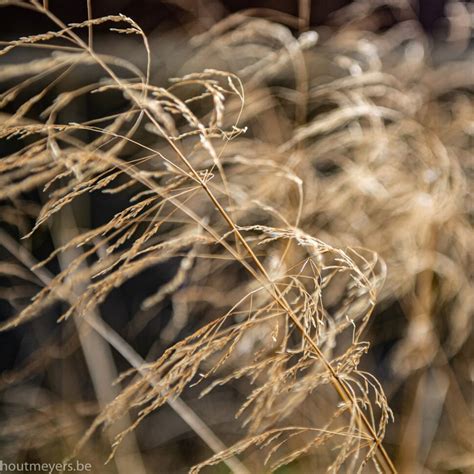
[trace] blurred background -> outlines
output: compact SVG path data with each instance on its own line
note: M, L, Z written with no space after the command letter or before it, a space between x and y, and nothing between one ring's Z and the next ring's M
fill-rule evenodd
M472 351L472 168L473 122L472 3L443 0L403 1L334 1L93 0L93 17L122 13L134 19L149 37L152 54L152 83L165 86L170 78L207 67L244 73L252 58L212 53L213 35L202 40L204 52L196 53L196 37L202 39L213 27L236 13L284 25L295 38L308 31L318 31L318 46L304 54L312 89L352 75L351 66L366 65L355 45L363 40L376 45L380 54L373 69L393 77L400 95L376 90L371 100L388 108L398 108L435 135L446 151L445 163L432 157L416 161L431 139L420 139L403 123L393 145L396 179L387 186L383 205L360 189L359 168L343 168L341 156L370 154L373 150L366 143L355 151L328 149L316 140L308 146L308 155L315 154L318 190L305 190L319 202L303 216L303 230L335 246L359 245L378 252L387 264L387 281L365 336L372 346L362 361L363 368L377 377L386 393L396 421L388 426L384 444L402 473L474 473L472 378L474 374ZM56 320L63 309L58 303L37 319L0 335L0 459L36 461L61 458L87 428L98 409L95 393L73 324L57 325ZM146 270L112 291L101 305L101 316L148 361L159 356L174 343L197 328L193 322L170 332L173 303L170 297L152 311L143 315L142 300L173 277L181 261L178 257L164 265ZM140 453L141 461L134 460L137 472L181 473L210 455L207 447L167 405L148 416L137 429L131 450ZM249 100L257 110L245 120L251 138L272 147L292 140L290 131L336 109L344 100L314 96L302 121L278 94L281 90L295 90L297 81L281 71L258 82L250 73L242 79L250 94L265 90L278 105L267 108ZM197 389L188 389L183 397L225 442L232 442L243 429L231 414L238 405L240 385L236 383L220 387L208 397L199 398ZM39 190L26 193L16 203L0 206L0 257L4 263L12 260L11 248L31 227L44 198ZM49 30L53 26L43 15L11 5L0 8L0 38L3 44L16 38ZM94 194L72 204L75 220L81 228L97 228L122 209L128 196L106 197ZM94 44L97 51L126 58L142 69L146 62L137 38L111 33L106 25L94 27ZM0 272L0 320L12 318L34 292L19 276ZM90 95L76 102L60 119L78 122L121 109L124 99L116 92L105 101ZM52 89L30 110L29 117L35 119L56 94L100 78L100 71L79 67L76 74ZM100 432L96 444L87 445L80 458L95 465L97 472L119 472L114 462L102 466L111 444ZM87 20L87 2L49 1L49 9L66 23ZM39 230L27 245L37 262L47 257L56 246L48 230ZM27 61L50 52L21 49L14 54L0 56L0 67ZM312 473L308 459L280 469L280 473ZM23 100L20 96L1 109L4 114L14 114ZM15 151L16 144L2 139L0 150L2 158ZM370 164L372 174L382 181L388 167ZM17 80L0 76L0 92L8 91ZM114 351L112 357L119 373L130 368ZM60 264L54 258L47 267L52 276L60 272ZM440 188L431 187L430 178L440 175L445 180ZM208 472L229 472L221 465ZM87 141L87 131L79 135Z

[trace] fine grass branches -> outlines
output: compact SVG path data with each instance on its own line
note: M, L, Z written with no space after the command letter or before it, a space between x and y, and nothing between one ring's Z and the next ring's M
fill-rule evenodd
M401 300L410 314L407 334L393 352L392 362L400 379L462 350L469 335L472 292L468 273L472 235L466 211L469 138L472 134L472 105L465 90L472 86L463 58L452 81L443 80L443 70L428 69L422 53L425 39L419 31L392 29L383 34L363 31L359 23L337 26L345 11L336 16L332 34L307 32L297 36L284 24L240 14L230 16L190 42L194 56L164 85L153 82L152 44L136 22L122 14L93 18L88 2L89 20L65 25L43 2L1 2L34 11L48 19L50 31L6 42L0 54L5 59L26 50L36 54L34 60L4 64L0 70L2 112L0 134L5 151L0 162L0 193L2 220L21 245L16 248L6 233L0 240L10 255L0 267L25 293L4 295L17 313L0 324L1 331L11 331L52 313L64 327L75 321L70 337L83 349L92 380L97 369L90 352L100 357L108 343L132 366L116 379L118 389L101 405L88 429L81 429L67 457L86 450L99 427L115 430L109 448L111 460L142 425L166 405L171 406L214 451L190 469L196 473L224 461L234 472L267 472L289 465L299 472L395 472L395 467L382 442L393 415L380 381L360 362L369 349L366 335L378 303ZM146 280L148 289L130 319L132 334L160 320L160 330L154 334L160 349L142 358L145 349L131 345L101 319L114 320L105 310L119 289ZM202 399L228 387L236 392L228 418L238 420L240 428L224 442L179 398L191 393ZM93 32L105 30L140 44L139 62L101 52ZM10 376L14 384L45 367L39 363ZM435 321L447 315L448 338L439 339ZM82 324L101 336L92 347ZM52 244L46 253L35 246L39 238ZM396 74L400 64L411 73L412 81ZM410 335L421 325L423 337ZM103 211L92 219L94 205ZM115 374L112 360L106 372Z

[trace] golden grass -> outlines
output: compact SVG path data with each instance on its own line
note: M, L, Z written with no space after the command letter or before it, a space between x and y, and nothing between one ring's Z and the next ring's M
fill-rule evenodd
M66 308L59 320L83 320L102 336L92 350L101 355L104 341L116 348L134 368L119 378L122 389L107 402L77 445L75 453L87 446L98 426L112 426L129 410L135 415L114 438L112 453L140 422L167 403L188 421L216 454L193 468L192 473L225 460L234 472L272 470L307 457L313 469L332 472L397 471L382 443L392 413L380 382L359 365L369 347L366 332L376 306L399 300L408 318L406 334L392 355L393 370L400 381L439 365L462 351L470 334L473 291L469 277L473 238L468 209L473 115L468 53L443 67L431 67L427 40L409 17L385 33L368 32L364 22L372 14L365 1L353 22L343 20L352 8L339 12L331 31L306 32L296 37L286 25L240 13L229 17L192 41L194 56L167 88L151 84L150 44L137 23L121 14L66 25L37 0L11 3L43 13L55 24L56 30L9 42L0 53L12 55L20 48L52 48L54 52L31 62L1 66L0 81L15 83L0 96L3 108L22 98L14 113L3 113L0 135L19 149L0 160L0 196L5 223L16 226L27 239L48 231L57 247L44 261L32 263L33 257L2 234L1 242L20 262L1 264L0 272L22 280L39 278L43 286L28 303L16 304L19 314L1 324L3 332L35 319L61 301ZM115 288L169 262L179 262L173 276L144 299L136 323L146 314L159 319L162 302L172 301L173 314L162 336L172 344L157 358L144 362L100 317L101 306ZM244 392L237 413L246 434L227 447L177 398L197 383L203 397L221 385L239 385ZM118 34L138 35L147 61L143 71L127 60L98 53L94 47L93 28L105 24ZM87 196L112 196L124 206L101 225L81 229L70 213ZM100 96L104 104L119 92L125 105L116 113L79 121L69 119L75 103L85 96ZM81 67L99 69L100 80L56 93L56 88ZM41 209L23 203L34 190L41 195ZM55 275L43 273L56 260L62 269ZM40 103L43 109L39 117L32 112ZM401 456L400 469L412 464ZM40 92L28 92L46 80ZM84 350L88 335L79 337ZM36 223L25 231L33 214ZM22 379L14 372L10 383ZM38 368L22 369L25 376ZM183 337L187 325L195 329Z

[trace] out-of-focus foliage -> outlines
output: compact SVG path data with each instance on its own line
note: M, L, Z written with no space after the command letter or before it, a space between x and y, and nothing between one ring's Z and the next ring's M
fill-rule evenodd
M288 465L297 472L395 472L394 461L403 473L426 466L434 472L472 467L472 418L468 408L473 290L471 278L473 235L469 212L473 118L471 53L466 35L456 35L458 22L470 20L469 7L458 2L450 17L451 35L438 65L434 48L417 24L408 5L397 1L398 22L384 32L377 25L378 2L357 1L334 15L329 26L313 31L295 32L301 22L273 14L271 20L238 12L190 40L191 56L166 86L153 85L152 43L133 20L120 14L66 25L43 4L34 1L13 3L47 16L55 26L50 31L8 42L0 54L15 58L22 49L47 52L28 62L13 61L0 69L2 116L0 135L7 151L0 161L1 215L11 234L0 233L0 242L11 255L0 266L17 288L0 295L18 312L0 326L4 332L53 314L63 323L69 344L44 348L25 365L8 373L3 386L6 396L14 390L29 392L26 380L82 347L100 407L89 429L85 428L85 415L55 412L56 398L48 395L42 409L54 429L30 422L26 431L37 433L27 449L48 459L47 446L65 442L64 455L81 453L102 462L138 430L133 462L149 468L165 461L140 447L141 433L156 429L148 420L170 404L215 452L213 457L195 459L193 473L224 461L236 472L262 472ZM155 280L130 320L132 332L141 331L157 318L163 320L155 335L162 349L141 360L115 331L101 323L115 291L146 276ZM177 397L193 393L205 397L237 391L229 402L227 420L236 416L240 426L221 445ZM106 27L141 40L145 67L94 47L94 30ZM98 383L115 377L115 366L100 365L107 352L103 339L93 340L94 329L135 367L123 374L114 392ZM11 410L5 434L9 456L18 456L25 431L7 428L22 425ZM87 222L88 199L108 203L112 209L99 223ZM101 424L113 433L112 449L91 442ZM99 101L104 112L83 116L78 109L87 99ZM45 256L31 244L40 235L54 246ZM371 354L369 341L385 352L382 371ZM396 304L403 314L392 337L390 311ZM130 411L132 419L113 431L123 414ZM94 70L78 85L69 78ZM11 235L25 238L18 247ZM166 270L168 278L155 277Z

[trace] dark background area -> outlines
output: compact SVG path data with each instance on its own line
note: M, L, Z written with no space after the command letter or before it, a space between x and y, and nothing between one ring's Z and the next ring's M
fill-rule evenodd
M249 9L269 9L289 14L298 17L298 0L225 0L221 1L213 0L179 0L171 1L149 0L98 0L93 2L93 15L97 17L122 13L134 19L148 35L158 29L171 29L187 23L197 21L201 23L203 29L211 23L217 21L232 13ZM12 7L8 7L0 9L2 39L10 39L18 35L41 31L48 28L48 23L44 18L32 12ZM434 32L439 26L444 14L444 10L447 0L420 0L411 2L421 24L427 32ZM310 7L310 26L318 26L331 21L331 14L342 7L351 3L347 0L312 0ZM51 0L49 4L50 9L65 22L78 22L87 18L86 1L67 2L60 0ZM380 9L380 14L386 18L387 22L396 21L396 8L391 12L385 7Z

